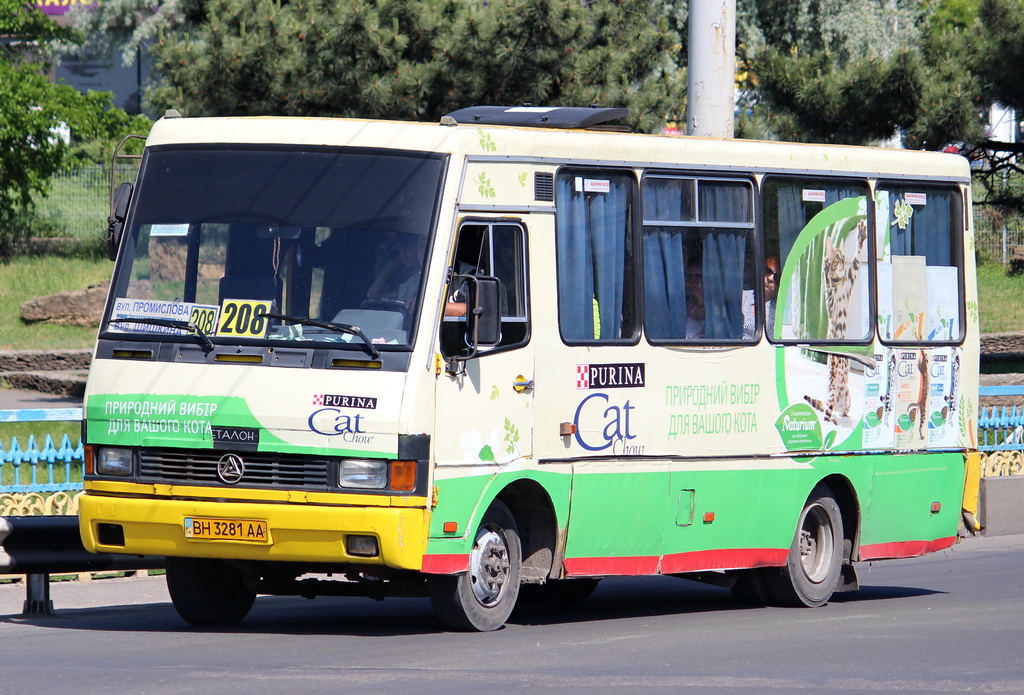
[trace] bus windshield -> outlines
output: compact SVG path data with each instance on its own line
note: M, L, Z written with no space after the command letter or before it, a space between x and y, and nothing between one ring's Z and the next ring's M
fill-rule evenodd
M411 343L445 164L444 156L407 152L335 149L258 148L220 145L215 147L158 147L147 150L126 231L126 245L117 272L106 332L145 338L196 336L205 344L263 341L311 342L365 349L365 346L407 348Z

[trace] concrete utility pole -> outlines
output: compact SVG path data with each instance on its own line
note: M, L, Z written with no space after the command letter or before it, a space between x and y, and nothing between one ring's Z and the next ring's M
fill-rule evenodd
M689 27L687 129L687 135L731 138L734 134L735 47L736 23L736 0L689 0Z

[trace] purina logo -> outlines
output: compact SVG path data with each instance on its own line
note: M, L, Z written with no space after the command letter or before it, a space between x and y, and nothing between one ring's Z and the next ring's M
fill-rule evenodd
M577 364L577 390L624 388L637 388L644 387L646 379L645 363L620 363L616 364Z
M373 409L377 408L377 397L367 397L329 394L317 394L313 396L313 405L318 406L348 408Z

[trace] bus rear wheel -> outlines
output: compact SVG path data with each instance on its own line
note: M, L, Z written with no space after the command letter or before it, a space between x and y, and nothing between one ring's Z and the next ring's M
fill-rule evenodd
M484 516L476 533L470 556L470 571L457 575L433 576L430 581L430 592L432 604L439 619L446 628L467 631L493 631L503 626L514 608L520 589L521 563L521 545L515 520L507 506L499 500L495 500Z
M766 570L763 576L773 597L780 605L816 607L825 604L832 595L838 583L841 573L843 541L844 536L842 518L839 507L831 490L827 485L819 484L812 491L800 515L794 539L788 555L786 565L776 570Z
M172 602L180 617L190 624L200 626L223 626L236 624L246 617L254 602L256 593L246 581L242 571L237 567L223 561L210 559L167 557L166 582Z

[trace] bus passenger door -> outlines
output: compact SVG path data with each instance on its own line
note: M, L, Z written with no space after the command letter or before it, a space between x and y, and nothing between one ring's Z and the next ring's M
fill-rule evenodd
M474 356L467 333L466 313L472 282L455 278L449 283L440 330L440 353L444 362L437 377L435 439L435 457L439 467L502 465L533 454L533 352L526 348L530 335L526 262L526 229L520 220L498 219L465 220L460 224L453 267L454 274L489 276L499 279L500 337L497 346L479 348Z

